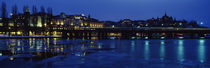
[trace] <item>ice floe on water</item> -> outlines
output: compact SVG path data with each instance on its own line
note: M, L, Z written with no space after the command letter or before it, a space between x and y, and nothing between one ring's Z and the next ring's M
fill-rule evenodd
M204 68L205 66L194 61L185 61L181 63L174 61L166 60L162 61L159 59L152 59L148 60L137 58L132 57L127 54L112 52L105 51L101 51L99 52L95 52L97 53L90 54L86 56L79 56L81 57L75 56L70 56L65 58L65 59L58 61L52 63L52 67L55 68L63 68L67 67L76 68L119 68L117 67L122 68L155 68L195 68ZM208 67L207 65L206 67Z

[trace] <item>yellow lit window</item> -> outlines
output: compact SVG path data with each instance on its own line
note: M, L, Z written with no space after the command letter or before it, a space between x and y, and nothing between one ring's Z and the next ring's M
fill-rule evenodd
M20 35L23 33L19 31L18 30L17 34Z
M83 26L83 23L81 23L81 26Z
M52 24L53 24L52 20L51 23Z
M64 25L64 22L62 20L60 24L63 25Z
M0 23L0 26L3 26L3 23Z
M74 25L72 22L71 25Z

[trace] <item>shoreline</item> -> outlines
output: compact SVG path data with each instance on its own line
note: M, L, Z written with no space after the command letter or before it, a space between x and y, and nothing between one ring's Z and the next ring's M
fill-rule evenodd
M63 37L50 36L0 36L0 39L21 39L34 38L61 38Z
M75 38L65 37L61 37L47 36L0 36L0 39L24 39L35 38L39 39L48 38L54 38L69 39L89 39L94 38L96 37L92 37L78 38L79 37ZM176 37L172 38L170 37L162 39L160 38L155 37L157 38L150 38L146 39L143 37L128 38L128 37L125 38L121 37L119 38L115 37L114 39L110 37L106 37L108 38L100 38L94 39L92 40L104 39L117 40L121 39L121 40L125 39L132 40L152 40L150 39L160 40L175 39L210 39L210 37L206 37L200 38L202 37L198 38L200 37L192 38L187 37L181 38Z

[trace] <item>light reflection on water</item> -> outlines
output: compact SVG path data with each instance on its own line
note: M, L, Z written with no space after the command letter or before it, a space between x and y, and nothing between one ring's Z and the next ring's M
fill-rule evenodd
M165 41L163 40L161 40L160 53L160 59L163 60L164 60L165 54Z
M202 64L205 60L205 43L204 45L205 41L206 40L200 39L202 40L199 40L198 53L199 59Z
M135 41L131 41L131 52L134 52L135 50Z
M144 51L145 49L144 54L145 54L144 57L145 55L145 60L149 60L149 50L150 52L149 47L149 41L147 40L146 39L145 43L144 47L145 45Z
M184 41L182 40L178 40L178 51L177 49L178 53L177 51L178 55L177 53L177 59L181 62L185 60L184 57Z
M160 62L157 64L165 64L169 63L175 66L177 66L176 64L181 62L191 62L192 65L200 64L200 63L205 64L210 66L210 58L209 60L210 55L208 51L210 42L209 44L207 41L210 41L209 39L180 39L158 40L85 40L77 39L73 40L69 39L61 39L55 38L51 39L49 38L43 39L39 39L31 38L29 39L0 39L0 59L3 55L4 56L8 57L3 60L0 60L0 65L7 63L6 64L8 65L3 65L3 67L7 67L12 62L7 60L11 60L16 61L16 63L20 62L24 62L26 63L30 60L31 63L36 63L33 61L42 61L47 60L54 57L63 56L62 59L64 60L59 60L60 63L61 62L67 61L69 63L73 63L76 61L79 61L79 64L83 64L96 63L96 64L101 62L102 67L104 63L113 63L117 62L122 63L126 63L123 65L130 64L134 65L139 65L143 64L144 67L147 61L148 62L154 63ZM81 59L74 59L75 61L71 61L69 60L73 56ZM134 60L129 60L129 56L136 60L133 64ZM144 63L141 63L140 59L141 60L145 60ZM112 59L110 60L105 61L107 60L106 59ZM18 60L20 59L25 59L23 60ZM52 60L54 60L59 61L55 59L54 59ZM48 63L49 61L45 62ZM201 63L196 62L198 61Z

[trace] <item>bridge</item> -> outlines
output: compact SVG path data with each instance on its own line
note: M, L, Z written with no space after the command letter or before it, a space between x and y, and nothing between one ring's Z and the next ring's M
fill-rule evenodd
M26 29L21 28L17 28L3 29L3 27L0 31L7 35L7 34L9 35L11 34L12 36L12 32L15 32L15 35L17 35L19 31L22 31L22 34L18 34L24 36L43 35L37 37L56 37L52 35L56 34L53 32L57 32L60 33L59 37L66 38L71 38L90 39L91 37L95 37L103 39L105 39L109 37L124 38L126 38L127 39L136 37L141 38L147 38L145 39L154 38L176 38L180 37L187 38L210 38L210 28L183 28L165 27L143 27L139 28L125 27L107 27L99 28L81 27L77 28L65 27L59 27L47 28L49 27L41 28L35 28L31 27ZM30 34L31 33L33 34Z
M171 38L181 37L196 38L205 37L205 38L209 37L210 33L210 29L208 28L182 28L166 27L146 27L138 28L122 27L115 27L113 28L109 27L107 28L82 28L76 29L72 28L64 29L58 29L55 31L61 31L62 33L62 37L76 38L80 38L95 37L101 38L114 37L126 38L137 37L154 38L162 37Z

